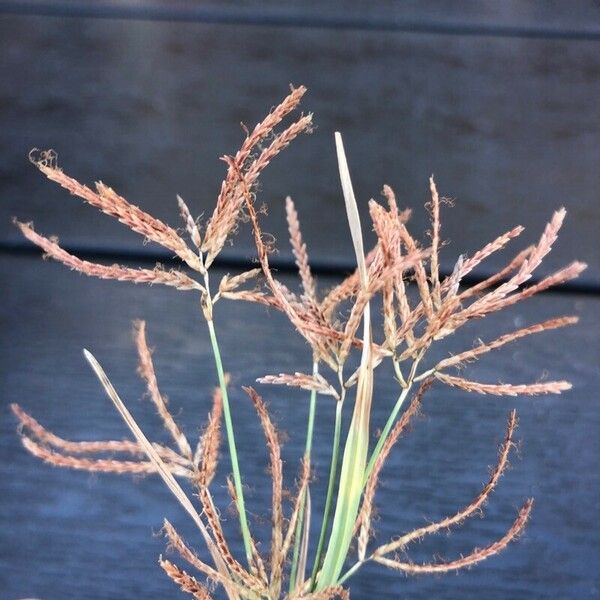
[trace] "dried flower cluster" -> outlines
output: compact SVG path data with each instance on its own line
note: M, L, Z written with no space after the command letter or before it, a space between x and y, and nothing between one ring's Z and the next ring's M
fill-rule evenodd
M468 288L463 285L466 276L491 254L502 249L523 231L518 226L495 239L469 258L460 256L450 276L441 278L439 254L441 246L440 199L434 180L430 179L431 242L423 248L407 229L410 210L400 210L392 188L383 187L383 203L370 200L369 211L377 241L367 253L363 248L361 225L340 135L335 135L340 175L358 269L324 295L316 289L294 202L288 197L286 206L291 245L303 290L297 295L275 278L269 263L270 246L264 239L255 202L256 184L262 171L296 136L311 129L312 115L300 116L287 125L281 124L297 107L306 89L297 87L250 132L236 155L223 158L228 168L212 215L202 227L182 199L177 198L187 237L133 205L101 182L91 189L65 174L57 165L54 152L32 152L31 159L45 176L144 237L176 254L195 276L180 270L144 269L94 264L67 253L55 240L36 233L30 224L16 222L25 236L52 258L88 276L162 285L198 292L214 352L219 383L201 439L193 447L176 422L159 388L143 322L134 324L140 375L146 384L148 395L172 440L171 446L149 442L96 360L87 350L85 356L136 439L129 441L72 442L52 434L16 404L12 408L20 423L23 444L32 454L53 465L91 471L144 474L158 473L199 528L213 564L204 561L190 548L167 520L163 528L171 548L196 572L193 576L169 560L160 559L160 566L181 589L199 599L211 598L211 588L218 583L230 598L350 598L344 584L365 562L372 561L406 573L442 573L470 566L502 551L524 528L534 501L526 500L504 537L455 560L416 563L400 556L413 541L460 524L481 510L506 468L517 422L516 412L511 412L497 463L486 485L472 502L447 518L420 527L373 548L371 527L375 493L384 462L422 403L423 396L435 381L472 393L502 395L559 393L571 387L566 381L533 382L529 384L483 383L449 373L449 369L474 361L491 351L526 336L576 323L577 316L558 317L507 333L445 359L425 370L421 364L430 347L472 320L486 317L548 288L577 277L586 266L577 261L527 287L528 281L554 245L566 211L556 211L536 244L519 253L498 273ZM259 394L251 387L244 388L255 407L270 456L272 536L268 556L261 553L248 525L225 373L216 336L214 308L219 299L240 300L267 305L283 312L308 344L313 358L313 372L265 375L258 382L299 387L311 392L305 451L300 463L296 494L288 512L284 502L281 451L277 431ZM332 397L336 408L328 488L315 556L309 557L311 453L316 400L318 394ZM208 271L242 217L250 222L261 268L222 278L213 295ZM232 474L227 483L237 513L246 557L236 557L225 535L210 489L221 448L223 422ZM393 363L400 394L377 441L369 432L375 370L385 359ZM378 335L372 331L371 304L381 302L384 326ZM351 403L351 421L346 440L341 439L343 407ZM201 506L197 509L177 479L195 488ZM345 370L352 351L361 352L360 366L350 373ZM406 292L409 285L416 287L417 301ZM348 565L354 542L358 560ZM248 289L247 285L262 276L263 282ZM402 413L405 400L412 394L412 401Z

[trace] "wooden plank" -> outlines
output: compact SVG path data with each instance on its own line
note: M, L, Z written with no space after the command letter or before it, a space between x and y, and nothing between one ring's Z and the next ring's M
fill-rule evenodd
M441 193L457 199L455 209L446 211L444 237L453 244L442 260L447 271L458 253L471 252L518 222L529 227L519 247L537 238L552 210L564 204L570 213L553 267L577 257L590 263L586 281L597 283L600 278L598 187L600 61L596 43L423 35L119 21L5 17L0 22L3 51L0 85L2 139L0 143L0 240L11 243L19 238L9 218L34 219L41 231L59 234L64 243L113 249L139 247L135 236L55 189L30 168L25 157L31 147L55 147L64 168L87 183L99 178L159 217L177 224L174 195L179 192L198 213L209 214L224 171L218 156L233 152L240 143L239 121L252 124L285 93L289 82L306 84L311 89L304 106L315 113L315 134L299 141L271 166L264 177L261 196L272 208L264 227L282 241L286 238L282 198L289 193L296 199L313 258L341 262L352 256L345 223L333 149L333 130L344 133L357 195L363 207L387 182L395 187L403 204L415 207L414 225L417 232L427 231L427 213L420 208L428 196L427 176L435 172ZM244 230L236 241L238 253L252 256L251 237ZM493 258L485 268L497 267L505 258Z
M130 319L146 318L160 385L190 437L194 439L206 415L215 378L206 332L197 314L197 299L192 294L86 279L38 259L0 257L0 284L5 293L0 309L0 395L4 417L0 421L0 548L0 586L6 598L70 598L179 597L155 563L165 544L157 533L166 515L204 556L199 537L157 478L131 479L51 469L26 454L19 443L7 405L16 401L59 434L72 439L125 438L128 433L81 357L82 345L92 350L103 364L120 393L152 439L166 440L150 403L139 400L144 389L135 375L135 356L130 335ZM350 583L355 597L483 597L497 599L524 597L589 597L597 586L598 541L589 529L600 517L597 499L600 409L593 399L598 388L598 298L554 294L517 306L503 319L482 322L442 343L439 355L471 346L477 336L487 340L501 332L557 314L580 313L583 325L526 340L468 368L469 375L480 380L526 382L538 379L548 369L552 377L572 379L574 390L558 397L496 399L470 396L434 386L410 435L403 438L388 467L377 499L380 517L375 524L381 543L404 530L450 513L470 500L478 491L495 459L508 411L515 406L519 412L521 449L486 509L486 520L477 519L451 536L444 535L408 550L411 559L427 561L435 554L449 559L502 535L525 497L536 497L533 518L524 536L502 555L457 576L405 578L374 565ZM309 351L280 316L250 305L218 304L216 316L226 369L232 373L231 395L239 441L241 463L248 486L252 525L268 549L267 530L270 486L265 484L267 457L256 437L258 426L249 402L239 390L261 374L309 368ZM289 436L284 455L288 486L292 486L303 441L307 406L305 393L262 387L276 421ZM313 514L322 510L334 404L326 398L319 401L315 450L316 479L313 490ZM381 425L398 392L391 374L376 386L373 430ZM229 467L225 455L214 489L236 551L241 550L222 484Z
M366 4L361 2L346 2L342 9L333 5L325 6L316 0L293 1L282 4L273 0L253 0L242 3L230 0L214 1L179 0L175 3L162 0L133 4L124 0L106 0L87 3L80 0L6 0L0 6L0 11L12 14L34 14L60 16L170 20L217 23L268 24L346 28L432 30L442 32L481 30L506 35L513 33L521 35L566 32L583 34L595 31L599 13L598 6L591 0L580 1L576 3L551 3L535 0L526 3L510 0L500 3L489 0L474 2L434 0L430 2L383 0Z

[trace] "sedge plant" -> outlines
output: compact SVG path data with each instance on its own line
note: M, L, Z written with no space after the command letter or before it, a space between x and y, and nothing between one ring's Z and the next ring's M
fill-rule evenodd
M411 211L400 209L390 186L383 186L383 204L371 199L368 209L377 241L369 251L364 250L363 231L340 133L335 138L342 193L357 265L356 271L325 293L317 291L293 200L285 199L291 246L298 268L303 293L296 294L275 277L269 259L272 248L262 232L256 201L258 176L289 143L312 127L312 114L291 117L306 90L297 87L247 134L236 155L222 157L228 167L211 216L201 225L182 198L177 197L185 234L146 213L99 181L92 190L60 170L54 151L33 152L30 159L46 177L154 243L162 245L182 261L187 270L150 269L92 263L66 252L55 239L39 235L30 224L15 221L25 237L42 249L47 256L91 277L162 285L197 294L213 352L217 385L202 435L194 447L179 426L159 388L143 321L134 324L140 376L172 442L169 446L149 441L95 357L85 349L84 355L133 436L130 440L68 441L47 430L18 405L11 406L20 424L22 444L35 456L52 465L88 471L127 474L158 474L197 526L207 554L203 559L165 519L163 532L186 568L160 557L160 566L181 589L198 599L208 599L218 585L230 599L308 599L349 598L348 582L366 562L374 562L409 575L443 573L469 567L499 553L524 530L534 500L526 499L504 536L452 561L413 562L405 554L411 542L456 526L480 512L507 466L517 423L516 411L511 412L495 466L486 485L470 503L442 520L431 522L379 544L373 542L372 521L376 488L386 459L419 410L425 393L437 382L470 393L508 396L559 393L571 388L567 381L547 381L528 384L483 383L450 372L500 347L533 334L574 324L577 316L561 316L506 333L425 367L424 359L429 349L468 323L495 313L542 291L577 277L586 266L576 261L533 284L528 282L554 244L566 213L563 208L555 212L536 244L519 252L501 271L470 286L464 284L466 276L491 254L501 250L524 229L514 227L468 257L460 256L450 276L440 276L439 256L442 245L440 211L442 202L432 177L429 182L431 227L427 244L420 245L406 227ZM296 492L289 508L284 500L282 459L278 432L260 395L252 386L243 388L255 407L269 453L272 492L270 549L263 553L252 533L244 500L244 480L238 458L235 412L228 399L227 357L222 357L218 341L218 301L253 302L282 312L306 341L313 365L312 373L266 374L258 380L262 384L298 387L310 392L304 454L300 461ZM311 492L313 435L319 402L333 402L336 406L323 515L312 511ZM259 264L257 268L221 278L215 287L209 275L212 265L242 218L250 222ZM223 423L230 470L227 486L236 509L243 556L236 556L224 532L219 511L210 490L219 460ZM392 363L399 395L378 438L370 428L374 378L385 361ZM383 330L375 332L371 313L377 304L383 315ZM348 368L350 355L360 354L359 368Z

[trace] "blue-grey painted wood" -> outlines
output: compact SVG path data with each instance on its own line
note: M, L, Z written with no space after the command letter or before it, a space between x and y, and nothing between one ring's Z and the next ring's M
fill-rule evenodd
M285 93L289 82L306 84L311 91L303 107L315 112L316 133L295 143L264 175L261 198L271 206L265 228L285 241L283 198L289 193L296 199L312 256L323 261L347 260L352 250L344 219L332 141L334 129L343 131L357 194L362 206L387 183L394 185L403 204L415 207L415 229L427 230L427 215L421 207L428 194L427 177L434 172L442 194L456 198L456 208L446 211L444 235L453 245L442 261L448 271L458 252L471 252L518 222L529 227L521 246L536 238L553 209L565 204L570 215L552 267L576 257L591 263L585 281L597 284L600 278L598 190L600 186L598 127L599 120L600 66L596 43L259 27L3 16L0 20L3 59L0 69L0 198L0 241L18 241L10 216L34 220L41 231L60 235L64 243L115 250L137 247L135 236L46 183L27 163L26 154L32 146L57 148L62 166L83 181L104 180L138 205L176 224L175 193L180 193L198 213L209 214L224 171L218 156L235 150L242 138L238 122L253 123ZM250 258L253 254L249 235L243 233L238 240L238 250ZM498 266L505 258L495 257L484 268Z
M128 434L80 354L83 345L94 352L151 439L165 440L153 408L141 398L144 388L135 375L135 357L130 330L131 319L146 318L161 387L192 439L206 415L215 378L205 329L198 316L197 298L190 293L91 280L37 259L0 257L0 286L4 292L0 312L0 585L3 598L81 599L181 598L155 563L165 544L157 534L166 515L200 551L204 552L194 528L156 477L135 480L52 469L28 455L21 447L7 405L17 401L58 434L74 439L123 438ZM572 379L574 390L558 397L500 399L471 396L434 386L424 403L423 414L392 455L378 497L378 540L383 541L403 531L454 511L475 496L494 462L508 411L515 406L520 414L519 449L486 510L485 519L475 519L460 530L414 546L409 555L416 560L429 560L434 553L449 559L500 536L509 525L520 502L531 495L536 498L533 517L524 536L501 555L457 576L406 578L373 565L351 581L352 598L594 598L600 588L600 545L595 530L599 518L600 408L595 400L599 383L598 299L554 294L518 306L502 318L482 322L446 341L439 355L471 346L477 336L488 339L499 333L557 314L580 313L581 326L532 338L468 367L472 377L484 381L532 382L548 371L552 377ZM232 373L232 400L253 525L264 541L270 491L265 472L267 461L252 408L239 389L264 373L309 368L309 352L280 315L251 305L218 304L216 316L226 369ZM292 484L303 442L307 404L306 393L261 386L276 420L289 437L284 453L288 485ZM321 513L333 412L330 399L319 401L315 450L317 476L313 496L313 511ZM396 392L391 375L376 387L373 430L381 424ZM225 456L214 488L220 507L228 504L222 484L228 469ZM239 551L230 513L224 508L227 531Z
M600 8L591 0L570 4L537 0L526 3L509 0L501 3L485 0L478 2L436 1L425 3L413 1L380 0L370 3L358 1L346 2L341 6L327 5L311 0L295 0L282 4L273 0L236 2L227 0L221 2L190 0L180 0L176 2L154 1L133 4L123 0L101 0L91 3L80 0L4 0L0 5L0 14L39 15L65 17L119 18L123 19L257 25L271 25L295 27L320 27L325 28L406 31L458 35L478 34L509 37L558 37L568 39L598 39L600 34L598 27Z

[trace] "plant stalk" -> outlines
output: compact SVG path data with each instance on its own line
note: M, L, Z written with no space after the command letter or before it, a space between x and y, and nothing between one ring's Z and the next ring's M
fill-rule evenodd
M329 586L336 585L351 544L354 524L359 510L364 472L366 468L369 442L369 426L373 392L373 366L370 304L367 300L362 317L363 323L363 344L360 364L356 386L356 396L351 424L346 438L340 474L339 489L329 542L316 588L321 591ZM353 190L341 135L336 132L335 138L339 169L349 225L355 251L362 293L369 297L369 276L365 259L359 213Z
M338 581L338 585L343 585L347 579L351 577L362 565L370 559L370 557L365 558L365 559L358 561L351 567L340 577Z
M246 514L242 483L229 401L226 381L220 351L212 317L212 301L210 295L208 276L207 271L204 277L207 293L205 299L206 305L204 311L208 328L223 401L223 414L234 483L237 499L237 507L239 515L240 525L248 565L252 565L252 549L251 538Z
M419 363L423 355L422 351L411 366L409 375L407 379L402 378L401 382L403 389L383 429L366 468L363 483L364 487L370 475L393 426L400 410L410 391L413 384L421 379L421 377L416 377L416 371ZM397 373L401 373L398 363L394 360L394 367Z
M305 491L301 500L300 510L295 530L295 536L292 563L290 572L289 589L290 595L294 590L296 586L297 571L304 517L307 490ZM317 394L315 390L312 390L310 396L309 414L308 418L307 431L304 455L305 459L310 459L312 448L313 435L316 406L316 398ZM313 374L315 377L318 373L318 361L313 361Z
M365 485L370 475L393 426L400 410L410 390L411 386L410 384L403 389L380 435L377 443L372 453L365 471L363 482L363 485Z
M331 513L334 492L338 466L341 432L343 399L345 394L345 388L342 386L341 397L337 402L336 409L333 443L328 485L323 518L315 559L311 575L310 591L314 591L316 584L316 577L319 570Z

